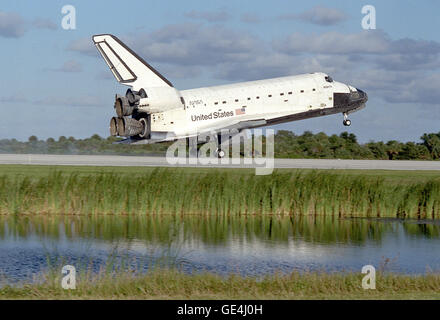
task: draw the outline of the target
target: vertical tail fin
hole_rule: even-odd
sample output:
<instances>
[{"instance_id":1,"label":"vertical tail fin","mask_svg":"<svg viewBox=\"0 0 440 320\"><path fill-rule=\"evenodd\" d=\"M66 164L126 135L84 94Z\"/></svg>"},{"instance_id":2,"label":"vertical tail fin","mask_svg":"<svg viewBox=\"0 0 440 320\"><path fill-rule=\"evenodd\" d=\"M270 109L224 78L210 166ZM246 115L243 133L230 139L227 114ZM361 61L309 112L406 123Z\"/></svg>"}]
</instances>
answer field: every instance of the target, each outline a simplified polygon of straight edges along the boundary
<instances>
[{"instance_id":1,"label":"vertical tail fin","mask_svg":"<svg viewBox=\"0 0 440 320\"><path fill-rule=\"evenodd\" d=\"M168 86L173 87L172 83L163 76L134 52L123 43L116 37L107 33L106 35L96 35L92 37L95 45L119 83L136 87L159 87Z\"/></svg>"}]
</instances>

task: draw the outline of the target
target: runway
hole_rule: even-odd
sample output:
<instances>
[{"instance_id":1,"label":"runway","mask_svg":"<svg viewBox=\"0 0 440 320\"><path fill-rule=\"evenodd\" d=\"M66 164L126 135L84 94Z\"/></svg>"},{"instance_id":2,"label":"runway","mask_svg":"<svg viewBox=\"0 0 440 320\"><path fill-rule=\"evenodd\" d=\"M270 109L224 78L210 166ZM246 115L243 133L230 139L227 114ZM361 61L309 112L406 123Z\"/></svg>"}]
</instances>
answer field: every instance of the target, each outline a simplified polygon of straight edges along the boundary
<instances>
[{"instance_id":1,"label":"runway","mask_svg":"<svg viewBox=\"0 0 440 320\"><path fill-rule=\"evenodd\" d=\"M210 167L233 168L244 168L271 167L271 161L256 164L254 159L247 159L248 163L244 163L245 159L234 159L235 163L230 159L221 159L230 163L222 164L218 159L213 159L216 163L202 164L196 159L181 158L178 164L169 163L166 158L162 157L142 156L124 156L102 155L54 155L32 154L0 154L0 164L44 165L89 166L134 166L167 167L175 166L186 167ZM440 170L440 161L415 161L393 160L359 160L319 159L274 159L274 168L298 168L321 169L351 169L374 170Z\"/></svg>"}]
</instances>

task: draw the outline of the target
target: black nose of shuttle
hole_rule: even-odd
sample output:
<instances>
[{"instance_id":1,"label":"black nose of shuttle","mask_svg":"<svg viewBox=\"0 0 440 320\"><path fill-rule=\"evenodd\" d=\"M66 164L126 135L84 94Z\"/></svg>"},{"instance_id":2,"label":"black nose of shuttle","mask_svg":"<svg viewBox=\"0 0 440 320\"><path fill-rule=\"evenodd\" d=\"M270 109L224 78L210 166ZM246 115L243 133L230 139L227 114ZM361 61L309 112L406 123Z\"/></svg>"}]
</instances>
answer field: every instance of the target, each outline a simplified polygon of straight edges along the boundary
<instances>
[{"instance_id":1,"label":"black nose of shuttle","mask_svg":"<svg viewBox=\"0 0 440 320\"><path fill-rule=\"evenodd\" d=\"M368 97L367 93L357 88L357 92L359 96L357 99L361 104L364 103L366 103L368 101Z\"/></svg>"},{"instance_id":2,"label":"black nose of shuttle","mask_svg":"<svg viewBox=\"0 0 440 320\"><path fill-rule=\"evenodd\" d=\"M334 107L341 108L356 108L366 103L368 99L368 95L363 91L359 89L355 89L358 91L354 91L349 93L334 93Z\"/></svg>"}]
</instances>

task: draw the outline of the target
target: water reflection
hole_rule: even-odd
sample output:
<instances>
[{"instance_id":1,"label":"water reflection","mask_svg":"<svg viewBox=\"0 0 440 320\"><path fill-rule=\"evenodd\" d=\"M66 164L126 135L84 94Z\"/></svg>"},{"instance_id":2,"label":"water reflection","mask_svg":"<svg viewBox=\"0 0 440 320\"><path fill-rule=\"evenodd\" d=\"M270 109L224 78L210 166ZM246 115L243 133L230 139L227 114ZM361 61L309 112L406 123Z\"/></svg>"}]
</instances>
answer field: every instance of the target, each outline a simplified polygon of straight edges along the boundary
<instances>
[{"instance_id":1,"label":"water reflection","mask_svg":"<svg viewBox=\"0 0 440 320\"><path fill-rule=\"evenodd\" d=\"M29 216L0 216L0 239L36 237L58 239L92 238L105 240L128 239L135 239L166 243L178 237L183 240L201 241L208 244L224 244L232 238L269 240L279 243L286 242L292 237L300 237L308 242L331 243L346 243L361 244L367 240L380 241L384 233L396 227L393 223L396 219L381 220L367 219L341 219L334 217L320 217L306 216L294 218L259 216L225 217L188 216L180 217L164 215L149 216ZM408 222L403 224L408 232L415 235L438 237L440 226L433 224L416 224Z\"/></svg>"},{"instance_id":2,"label":"water reflection","mask_svg":"<svg viewBox=\"0 0 440 320\"><path fill-rule=\"evenodd\" d=\"M263 274L277 271L288 272L295 270L324 270L328 271L359 270L364 264L372 264L378 267L386 261L392 261L386 266L392 271L411 273L424 273L428 267L434 270L440 269L440 221L351 218L322 217L304 216L300 217L252 216L231 217L213 216L188 216L178 217L170 215L142 216L44 216L9 215L0 217L0 273L10 279L27 279L52 264L63 262L84 265L92 264L96 271L112 257L123 258L141 269L147 269L160 261L176 265L183 265L186 272L204 270L222 273L238 272L244 274Z\"/></svg>"}]
</instances>

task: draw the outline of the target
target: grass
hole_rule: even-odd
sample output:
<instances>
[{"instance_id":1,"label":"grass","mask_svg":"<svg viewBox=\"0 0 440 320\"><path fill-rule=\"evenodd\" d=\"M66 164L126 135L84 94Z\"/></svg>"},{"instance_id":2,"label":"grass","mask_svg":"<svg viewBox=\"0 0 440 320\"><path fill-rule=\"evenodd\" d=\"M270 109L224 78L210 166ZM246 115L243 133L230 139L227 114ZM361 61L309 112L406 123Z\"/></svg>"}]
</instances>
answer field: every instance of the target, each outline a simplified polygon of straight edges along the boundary
<instances>
[{"instance_id":1,"label":"grass","mask_svg":"<svg viewBox=\"0 0 440 320\"><path fill-rule=\"evenodd\" d=\"M58 235L60 219L64 221L66 237L74 239L77 233L94 234L104 239L133 238L144 239L157 238L169 243L170 224L187 229L185 233L210 241L222 243L230 233L239 235L245 233L259 238L276 237L287 240L290 233L297 234L310 241L329 242L361 242L370 237L379 240L387 226L374 224L374 220L358 219L354 224L348 219L334 219L341 217L374 217L438 219L440 214L440 172L365 171L355 170L277 170L270 176L255 176L253 169L146 168L15 166L0 166L0 215L0 238L4 237L4 223L16 234L23 236L35 229L37 234ZM0 299L278 299L440 299L440 274L406 275L378 272L376 290L365 290L361 288L362 273L298 273L269 275L262 277L231 275L224 277L210 273L186 274L173 269L152 270L145 274L123 271L116 273L79 273L76 290L61 289L61 275L58 270L41 275L41 283L0 286ZM421 226L416 224L405 224L405 231L418 236ZM430 224L422 234L438 237L438 227ZM123 214L128 219L116 219Z\"/></svg>"},{"instance_id":2,"label":"grass","mask_svg":"<svg viewBox=\"0 0 440 320\"><path fill-rule=\"evenodd\" d=\"M236 170L210 170L179 168L158 168L152 169L130 168L95 171L89 168L80 170L59 168L45 172L39 167L17 167L24 169L19 172L13 171L14 166L9 171L4 166L0 172L0 214L149 214L249 215L325 215L341 217L405 217L434 219L440 216L440 176L427 176L417 179L403 179L395 173L360 174L344 171L291 170L277 170L270 176L255 176L248 171Z\"/></svg>"},{"instance_id":3,"label":"grass","mask_svg":"<svg viewBox=\"0 0 440 320\"><path fill-rule=\"evenodd\" d=\"M440 274L429 274L421 276L414 276L384 273L377 273L376 284L376 290L364 290L361 286L363 274L347 273L328 274L324 273L310 273L300 274L296 272L286 275L278 274L261 277L243 277L236 275L224 277L215 274L203 273L190 275L170 269L152 271L143 275L136 275L130 272L121 273L116 276L106 273L102 275L95 275L85 274L77 277L77 285L75 290L65 290L61 288L61 276L49 276L44 283L36 284L27 284L20 287L5 286L0 289L0 299L220 299L224 300L233 299L440 299Z\"/></svg>"},{"instance_id":4,"label":"grass","mask_svg":"<svg viewBox=\"0 0 440 320\"><path fill-rule=\"evenodd\" d=\"M0 176L4 175L13 178L26 176L34 179L39 177L43 177L54 172L59 172L64 175L69 174L87 175L105 173L111 173L117 175L126 175L149 174L157 168L155 167L136 167L92 166L59 166L37 165L0 165ZM335 169L330 170L322 169L317 170L311 169L284 169L275 169L276 172L285 173L309 173L314 171L318 171L322 173L329 173L341 175L353 175L358 176L360 175L375 178L381 177L387 182L399 183L418 182L425 182L432 179L440 180L440 171L418 171L380 170L369 170L349 169L351 170ZM190 167L186 168L172 168L176 172L188 175L212 173L213 172L232 173L236 175L255 175L255 169L241 168L201 168Z\"/></svg>"}]
</instances>

